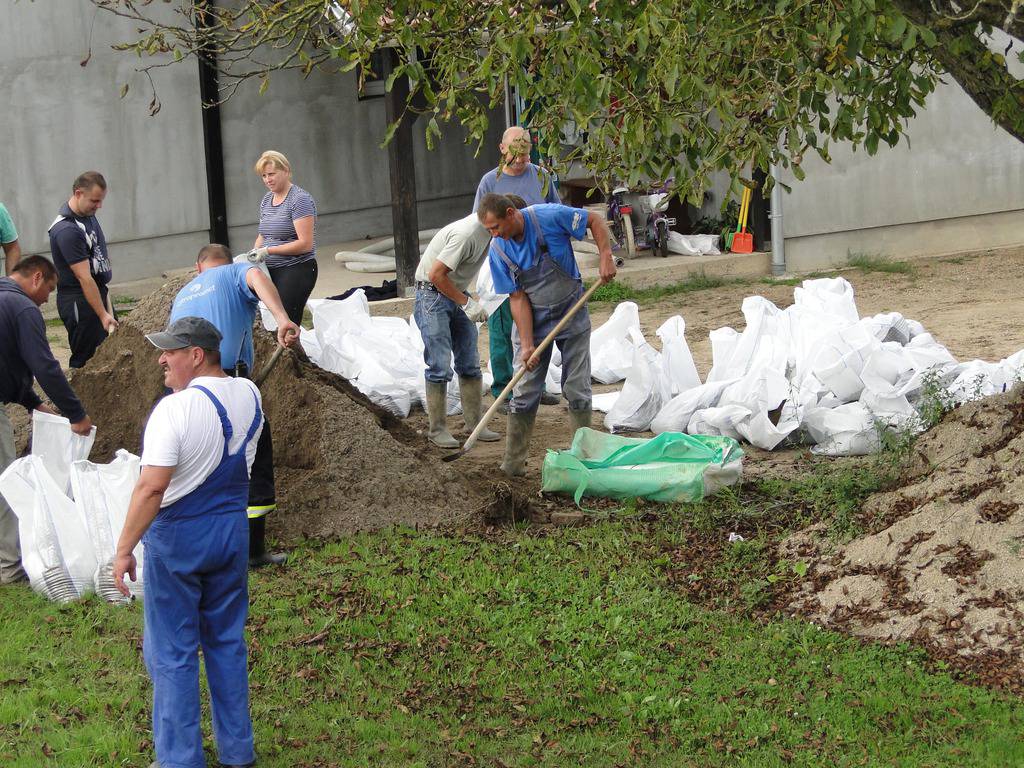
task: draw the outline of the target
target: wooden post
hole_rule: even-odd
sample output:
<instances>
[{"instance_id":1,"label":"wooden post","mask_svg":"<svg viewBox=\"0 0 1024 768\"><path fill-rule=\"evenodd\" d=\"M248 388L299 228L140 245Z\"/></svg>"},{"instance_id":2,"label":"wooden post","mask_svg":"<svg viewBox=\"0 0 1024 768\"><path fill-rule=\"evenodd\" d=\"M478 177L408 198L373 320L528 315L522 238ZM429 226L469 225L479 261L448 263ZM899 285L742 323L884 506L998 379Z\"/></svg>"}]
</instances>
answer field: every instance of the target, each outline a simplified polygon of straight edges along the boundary
<instances>
[{"instance_id":1,"label":"wooden post","mask_svg":"<svg viewBox=\"0 0 1024 768\"><path fill-rule=\"evenodd\" d=\"M757 187L752 191L748 229L753 234L755 250L764 251L771 237L769 217L770 205L769 198L764 196L764 187L766 179L765 172L756 168L753 173L753 180Z\"/></svg>"},{"instance_id":2,"label":"wooden post","mask_svg":"<svg viewBox=\"0 0 1024 768\"><path fill-rule=\"evenodd\" d=\"M409 83L407 77L399 77L394 82L390 91L385 94L385 105L386 119L389 125L401 116L401 121L387 147L389 167L393 227L395 240L396 273L399 296L414 294L415 271L419 260L418 222L415 172L412 130L415 115L404 111L409 94ZM383 76L385 81L399 62L399 51L391 48Z\"/></svg>"}]
</instances>

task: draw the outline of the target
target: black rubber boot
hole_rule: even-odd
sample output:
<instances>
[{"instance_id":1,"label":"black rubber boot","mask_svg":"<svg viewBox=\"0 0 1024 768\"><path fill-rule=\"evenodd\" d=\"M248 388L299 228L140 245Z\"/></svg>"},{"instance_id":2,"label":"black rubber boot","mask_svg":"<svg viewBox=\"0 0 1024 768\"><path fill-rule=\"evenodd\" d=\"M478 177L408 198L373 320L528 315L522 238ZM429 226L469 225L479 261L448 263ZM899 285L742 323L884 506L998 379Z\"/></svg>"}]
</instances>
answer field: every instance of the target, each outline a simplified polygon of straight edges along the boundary
<instances>
[{"instance_id":1,"label":"black rubber boot","mask_svg":"<svg viewBox=\"0 0 1024 768\"><path fill-rule=\"evenodd\" d=\"M253 569L268 565L280 565L285 563L288 555L268 553L265 548L265 527L266 521L265 516L249 518L250 541L249 552L249 568Z\"/></svg>"}]
</instances>

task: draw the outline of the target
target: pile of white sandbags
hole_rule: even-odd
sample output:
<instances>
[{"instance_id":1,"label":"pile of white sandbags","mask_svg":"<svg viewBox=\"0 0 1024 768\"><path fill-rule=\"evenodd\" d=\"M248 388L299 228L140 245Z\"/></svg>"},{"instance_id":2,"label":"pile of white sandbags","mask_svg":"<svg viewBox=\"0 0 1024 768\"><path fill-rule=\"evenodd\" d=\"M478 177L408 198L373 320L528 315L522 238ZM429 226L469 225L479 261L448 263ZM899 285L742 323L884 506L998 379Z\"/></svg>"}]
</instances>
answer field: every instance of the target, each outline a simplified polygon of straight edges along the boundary
<instances>
[{"instance_id":1,"label":"pile of white sandbags","mask_svg":"<svg viewBox=\"0 0 1024 768\"><path fill-rule=\"evenodd\" d=\"M344 300L312 300L308 302L313 318L313 330L302 329L300 338L304 351L315 364L348 379L373 402L401 418L408 416L412 408L425 402L423 342L414 318L372 317L364 291L358 290ZM456 376L448 387L448 414L453 415L462 412Z\"/></svg>"},{"instance_id":2,"label":"pile of white sandbags","mask_svg":"<svg viewBox=\"0 0 1024 768\"><path fill-rule=\"evenodd\" d=\"M919 323L894 312L860 318L851 284L842 277L808 280L794 290L794 305L782 310L762 296L747 296L741 307L747 324L742 332L726 327L710 332L713 366L702 383L685 339L685 320L678 314L659 326L660 352L643 337L637 304L623 301L590 336L592 380L605 385L624 381L621 391L595 395L593 409L606 412L604 423L608 431L669 431L728 436L770 451L785 442L810 443L817 454L858 456L878 449L884 429L920 430L919 410L930 396L958 403L1003 391L1023 377L1024 350L995 364L977 360L961 363ZM424 400L422 341L413 318L370 317L366 296L359 290L343 301L311 301L314 330L302 329L302 343L312 361L351 380L368 398L402 418ZM560 392L561 357L554 347L546 383L548 392ZM459 412L460 405L456 379L449 387L449 415ZM483 300L493 308L504 298L495 295L485 274Z\"/></svg>"},{"instance_id":3,"label":"pile of white sandbags","mask_svg":"<svg viewBox=\"0 0 1024 768\"><path fill-rule=\"evenodd\" d=\"M658 330L664 347L659 357L641 337L635 304L621 304L606 324L593 332L601 342L593 348L595 379L609 384L626 370L623 391L595 397L595 408L607 411L605 426L613 431L650 429L656 433L670 431L729 436L769 450L789 439L813 444L815 452L828 455L861 455L877 450L884 429L920 431L919 409L930 396L957 403L1003 391L1024 376L1024 350L995 364L978 361L960 363L918 323L895 312L860 318L851 285L842 277L806 281L794 291L794 304L783 311L762 296L749 296L741 306L747 324L741 334L730 327L711 331L713 366L703 385L697 379L682 332L682 318L673 318ZM673 395L648 422L647 415L664 397L665 387L672 387ZM622 367L629 354L629 368Z\"/></svg>"},{"instance_id":4,"label":"pile of white sandbags","mask_svg":"<svg viewBox=\"0 0 1024 768\"><path fill-rule=\"evenodd\" d=\"M95 436L82 437L72 433L68 420L35 411L33 415L32 454L13 462L0 476L0 491L18 519L22 564L34 589L53 601L66 602L78 599L95 591L108 601L117 602L124 600L113 582L112 561L116 544L124 525L132 490L139 475L139 458L122 449L111 464L99 465L86 460ZM127 582L134 595L142 595L142 547L141 543L134 552L138 561L137 582Z\"/></svg>"}]
</instances>

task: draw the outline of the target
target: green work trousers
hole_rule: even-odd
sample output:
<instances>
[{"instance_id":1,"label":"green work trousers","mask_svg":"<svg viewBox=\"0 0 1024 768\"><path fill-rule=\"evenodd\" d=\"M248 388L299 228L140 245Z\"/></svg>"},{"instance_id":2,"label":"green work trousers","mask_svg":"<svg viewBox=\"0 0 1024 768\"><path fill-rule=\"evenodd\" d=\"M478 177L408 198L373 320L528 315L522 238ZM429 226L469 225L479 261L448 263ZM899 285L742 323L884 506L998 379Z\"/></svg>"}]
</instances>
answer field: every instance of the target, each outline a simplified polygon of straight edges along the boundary
<instances>
[{"instance_id":1,"label":"green work trousers","mask_svg":"<svg viewBox=\"0 0 1024 768\"><path fill-rule=\"evenodd\" d=\"M513 321L509 299L502 303L498 309L489 316L488 321L490 366L493 376L493 382L491 388L492 396L497 397L513 377L513 351L511 338L513 329Z\"/></svg>"}]
</instances>

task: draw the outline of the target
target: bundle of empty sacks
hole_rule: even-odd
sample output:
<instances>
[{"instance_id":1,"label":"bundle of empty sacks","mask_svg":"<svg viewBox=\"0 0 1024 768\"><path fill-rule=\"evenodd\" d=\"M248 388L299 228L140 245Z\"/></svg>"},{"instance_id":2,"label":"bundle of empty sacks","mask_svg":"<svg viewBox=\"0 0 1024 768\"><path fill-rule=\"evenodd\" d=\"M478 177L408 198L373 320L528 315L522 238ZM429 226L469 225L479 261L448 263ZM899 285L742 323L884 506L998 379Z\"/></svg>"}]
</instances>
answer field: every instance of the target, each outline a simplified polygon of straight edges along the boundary
<instances>
[{"instance_id":1,"label":"bundle of empty sacks","mask_svg":"<svg viewBox=\"0 0 1024 768\"><path fill-rule=\"evenodd\" d=\"M0 476L0 491L18 519L22 564L32 587L51 600L69 602L94 592L112 603L125 600L117 589L113 577L112 561L117 541L124 526L132 490L140 473L140 458L121 449L110 464L97 464L86 460L95 438L95 427L89 437L73 434L68 419L35 411L33 416L31 454L14 461ZM134 552L138 562L135 582L127 582L134 596L142 593L143 548L141 543Z\"/></svg>"},{"instance_id":2,"label":"bundle of empty sacks","mask_svg":"<svg viewBox=\"0 0 1024 768\"><path fill-rule=\"evenodd\" d=\"M979 360L959 363L922 325L895 312L860 318L851 284L841 277L807 280L794 290L794 304L782 310L760 295L745 298L741 307L747 324L741 333L727 326L710 332L713 366L702 382L685 339L685 320L678 314L657 328L662 350L655 349L641 333L637 304L623 301L604 324L593 330L591 340L592 378L603 385L623 381L622 390L595 395L594 409L606 412L604 423L611 432L674 432L728 436L768 450L793 441L813 445L813 452L826 455L860 455L878 450L884 430L921 430L919 411L931 396L955 404L1001 392L1023 377L1024 349L995 364ZM313 362L348 379L373 401L402 418L424 401L422 342L413 318L371 317L365 296L359 291L343 301L310 301L314 328L302 330L302 345ZM560 358L555 349L547 381L548 391L559 392ZM458 390L449 388L449 414L459 411Z\"/></svg>"}]
</instances>

